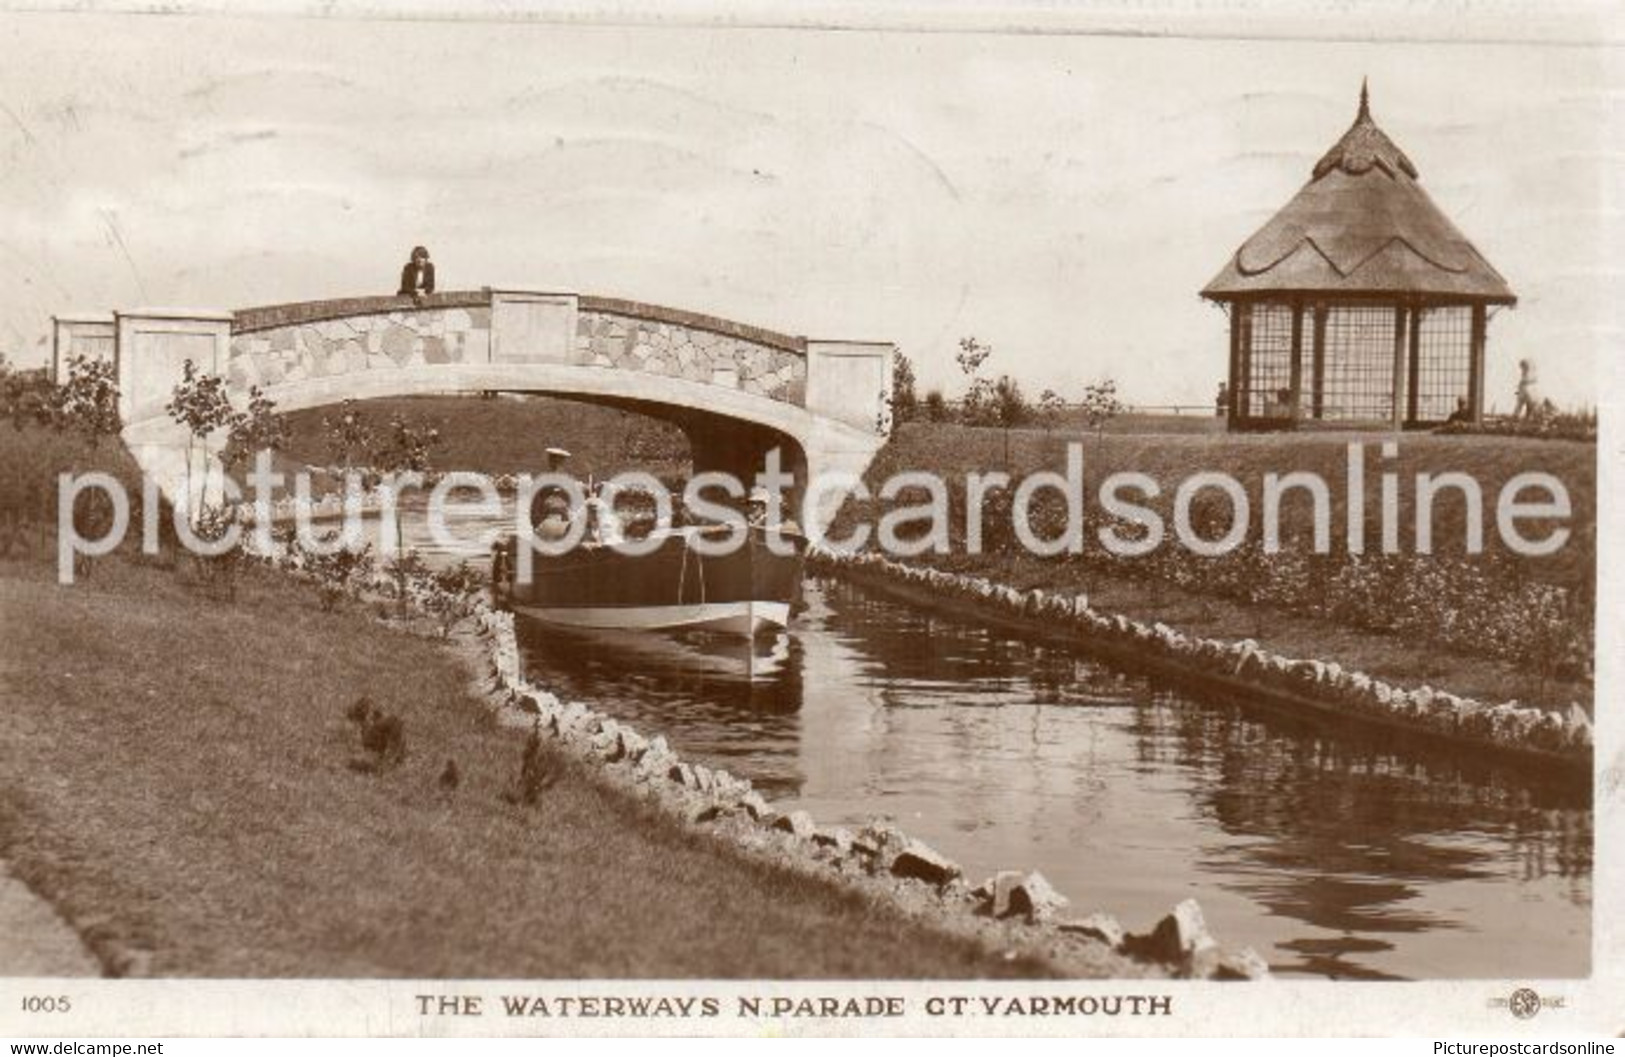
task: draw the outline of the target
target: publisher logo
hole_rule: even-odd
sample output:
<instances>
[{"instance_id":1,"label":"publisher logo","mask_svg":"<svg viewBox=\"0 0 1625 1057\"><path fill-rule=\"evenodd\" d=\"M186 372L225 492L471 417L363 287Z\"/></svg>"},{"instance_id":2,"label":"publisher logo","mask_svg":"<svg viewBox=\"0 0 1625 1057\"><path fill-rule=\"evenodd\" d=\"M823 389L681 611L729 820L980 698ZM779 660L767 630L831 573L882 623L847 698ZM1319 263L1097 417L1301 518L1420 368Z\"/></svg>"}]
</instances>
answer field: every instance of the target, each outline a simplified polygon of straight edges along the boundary
<instances>
[{"instance_id":1,"label":"publisher logo","mask_svg":"<svg viewBox=\"0 0 1625 1057\"><path fill-rule=\"evenodd\" d=\"M1512 993L1508 1001L1509 1009L1513 1016L1522 1019L1531 1019L1540 1011L1542 1003L1539 994L1530 988L1519 988Z\"/></svg>"},{"instance_id":2,"label":"publisher logo","mask_svg":"<svg viewBox=\"0 0 1625 1057\"><path fill-rule=\"evenodd\" d=\"M1493 1009L1506 1009L1515 1017L1521 1020L1533 1019L1542 1009L1565 1009L1565 999L1561 996L1543 996L1530 987L1522 987L1515 990L1508 996L1498 996L1490 999L1489 1006Z\"/></svg>"}]
</instances>

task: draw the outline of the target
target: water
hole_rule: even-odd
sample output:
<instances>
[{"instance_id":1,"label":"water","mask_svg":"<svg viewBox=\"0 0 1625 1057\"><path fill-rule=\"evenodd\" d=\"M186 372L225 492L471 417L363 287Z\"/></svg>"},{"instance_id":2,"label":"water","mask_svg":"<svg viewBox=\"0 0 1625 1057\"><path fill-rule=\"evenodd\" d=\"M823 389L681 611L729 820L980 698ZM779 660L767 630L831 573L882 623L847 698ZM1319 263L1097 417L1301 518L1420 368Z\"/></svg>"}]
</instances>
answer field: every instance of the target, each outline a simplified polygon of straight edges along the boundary
<instances>
[{"instance_id":1,"label":"water","mask_svg":"<svg viewBox=\"0 0 1625 1057\"><path fill-rule=\"evenodd\" d=\"M926 613L839 581L814 581L792 632L755 644L654 634L583 636L521 623L521 646L533 679L670 741L684 755L749 778L785 808L803 807L822 823L855 825L883 815L960 862L973 882L999 868L1039 868L1083 912L1104 909L1141 931L1183 898L1198 897L1214 933L1227 945L1253 945L1277 973L1340 978L1573 977L1589 972L1592 817L1586 797L1485 768L1468 754L1410 753L1383 739L1323 738L1311 728L1189 698L1061 650Z\"/></svg>"}]
</instances>

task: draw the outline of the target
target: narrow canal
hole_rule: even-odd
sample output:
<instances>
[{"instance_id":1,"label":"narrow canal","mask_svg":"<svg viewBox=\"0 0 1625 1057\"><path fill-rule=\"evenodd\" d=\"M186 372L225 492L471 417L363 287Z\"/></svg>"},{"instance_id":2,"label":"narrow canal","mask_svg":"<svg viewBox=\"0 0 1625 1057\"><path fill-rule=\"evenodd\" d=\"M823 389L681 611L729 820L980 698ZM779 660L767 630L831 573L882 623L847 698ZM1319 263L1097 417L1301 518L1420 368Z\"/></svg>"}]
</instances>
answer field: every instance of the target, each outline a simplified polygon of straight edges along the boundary
<instances>
[{"instance_id":1,"label":"narrow canal","mask_svg":"<svg viewBox=\"0 0 1625 1057\"><path fill-rule=\"evenodd\" d=\"M1180 900L1194 895L1223 943L1254 946L1279 974L1342 978L1561 977L1587 974L1590 948L1592 815L1586 798L1485 768L1470 756L1408 752L1390 734L1368 741L1189 698L1072 653L922 611L841 581L813 580L806 591L808 607L789 632L755 644L649 633L584 636L521 623L520 642L532 679L669 740L682 754L749 778L784 807L803 807L822 823L855 825L882 815L961 862L973 882L999 868L1039 868L1083 912L1104 909L1140 931ZM410 523L407 541L433 550Z\"/></svg>"}]
</instances>

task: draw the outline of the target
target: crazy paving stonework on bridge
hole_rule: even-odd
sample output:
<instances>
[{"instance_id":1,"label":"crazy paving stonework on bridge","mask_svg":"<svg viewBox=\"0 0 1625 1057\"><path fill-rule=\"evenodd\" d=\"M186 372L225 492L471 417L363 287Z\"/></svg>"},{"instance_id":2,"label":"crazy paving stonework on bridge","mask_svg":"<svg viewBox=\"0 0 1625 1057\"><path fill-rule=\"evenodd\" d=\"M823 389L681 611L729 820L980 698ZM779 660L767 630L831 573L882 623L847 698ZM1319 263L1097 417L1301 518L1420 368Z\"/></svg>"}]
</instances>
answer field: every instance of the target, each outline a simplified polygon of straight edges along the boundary
<instances>
[{"instance_id":1,"label":"crazy paving stonework on bridge","mask_svg":"<svg viewBox=\"0 0 1625 1057\"><path fill-rule=\"evenodd\" d=\"M811 340L712 316L632 301L567 293L486 289L436 294L419 303L403 297L369 297L275 305L228 312L166 309L123 311L101 316L58 316L55 322L55 368L60 375L74 354L111 358L117 366L126 439L165 489L185 477L185 436L163 411L187 361L226 379L232 399L245 402L250 387L259 386L284 411L326 405L348 398L499 391L552 393L648 413L678 423L690 437L696 470L723 469L746 477L759 469L766 452L777 446L801 483L822 472L860 473L888 434L892 347L889 343ZM831 515L841 496L833 492L824 504Z\"/></svg>"},{"instance_id":2,"label":"crazy paving stonework on bridge","mask_svg":"<svg viewBox=\"0 0 1625 1057\"><path fill-rule=\"evenodd\" d=\"M389 308L364 315L378 306L369 301L329 303L351 309L351 314L305 321L260 309L236 314L227 377L232 384L265 386L368 369L491 362L492 314L490 295L483 293L446 295L446 306L420 308L388 297ZM722 329L726 322L622 300L577 298L573 351L563 359L576 365L641 371L734 388L800 406L804 399L806 379L806 342L731 323L732 333Z\"/></svg>"},{"instance_id":3,"label":"crazy paving stonework on bridge","mask_svg":"<svg viewBox=\"0 0 1625 1057\"><path fill-rule=\"evenodd\" d=\"M267 330L233 334L225 377L234 387L269 386L361 370L475 362L489 358L490 307L477 307L391 312L375 315L361 315L274 327Z\"/></svg>"},{"instance_id":4,"label":"crazy paving stonework on bridge","mask_svg":"<svg viewBox=\"0 0 1625 1057\"><path fill-rule=\"evenodd\" d=\"M724 385L800 406L804 398L806 375L805 355L702 329L604 312L580 314L576 343L577 361L585 364L635 370Z\"/></svg>"}]
</instances>

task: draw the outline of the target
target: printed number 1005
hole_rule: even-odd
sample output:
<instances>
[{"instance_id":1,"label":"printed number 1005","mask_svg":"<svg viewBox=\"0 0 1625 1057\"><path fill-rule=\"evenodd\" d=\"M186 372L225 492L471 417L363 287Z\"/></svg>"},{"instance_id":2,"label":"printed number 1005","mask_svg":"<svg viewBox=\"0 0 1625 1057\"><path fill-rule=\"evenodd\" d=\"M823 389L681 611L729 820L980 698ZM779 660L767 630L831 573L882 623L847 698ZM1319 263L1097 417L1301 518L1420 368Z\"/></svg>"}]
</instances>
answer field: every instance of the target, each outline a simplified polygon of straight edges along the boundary
<instances>
[{"instance_id":1,"label":"printed number 1005","mask_svg":"<svg viewBox=\"0 0 1625 1057\"><path fill-rule=\"evenodd\" d=\"M71 1004L68 996L23 996L22 1001L22 1011L26 1013L68 1013L71 1009Z\"/></svg>"}]
</instances>

